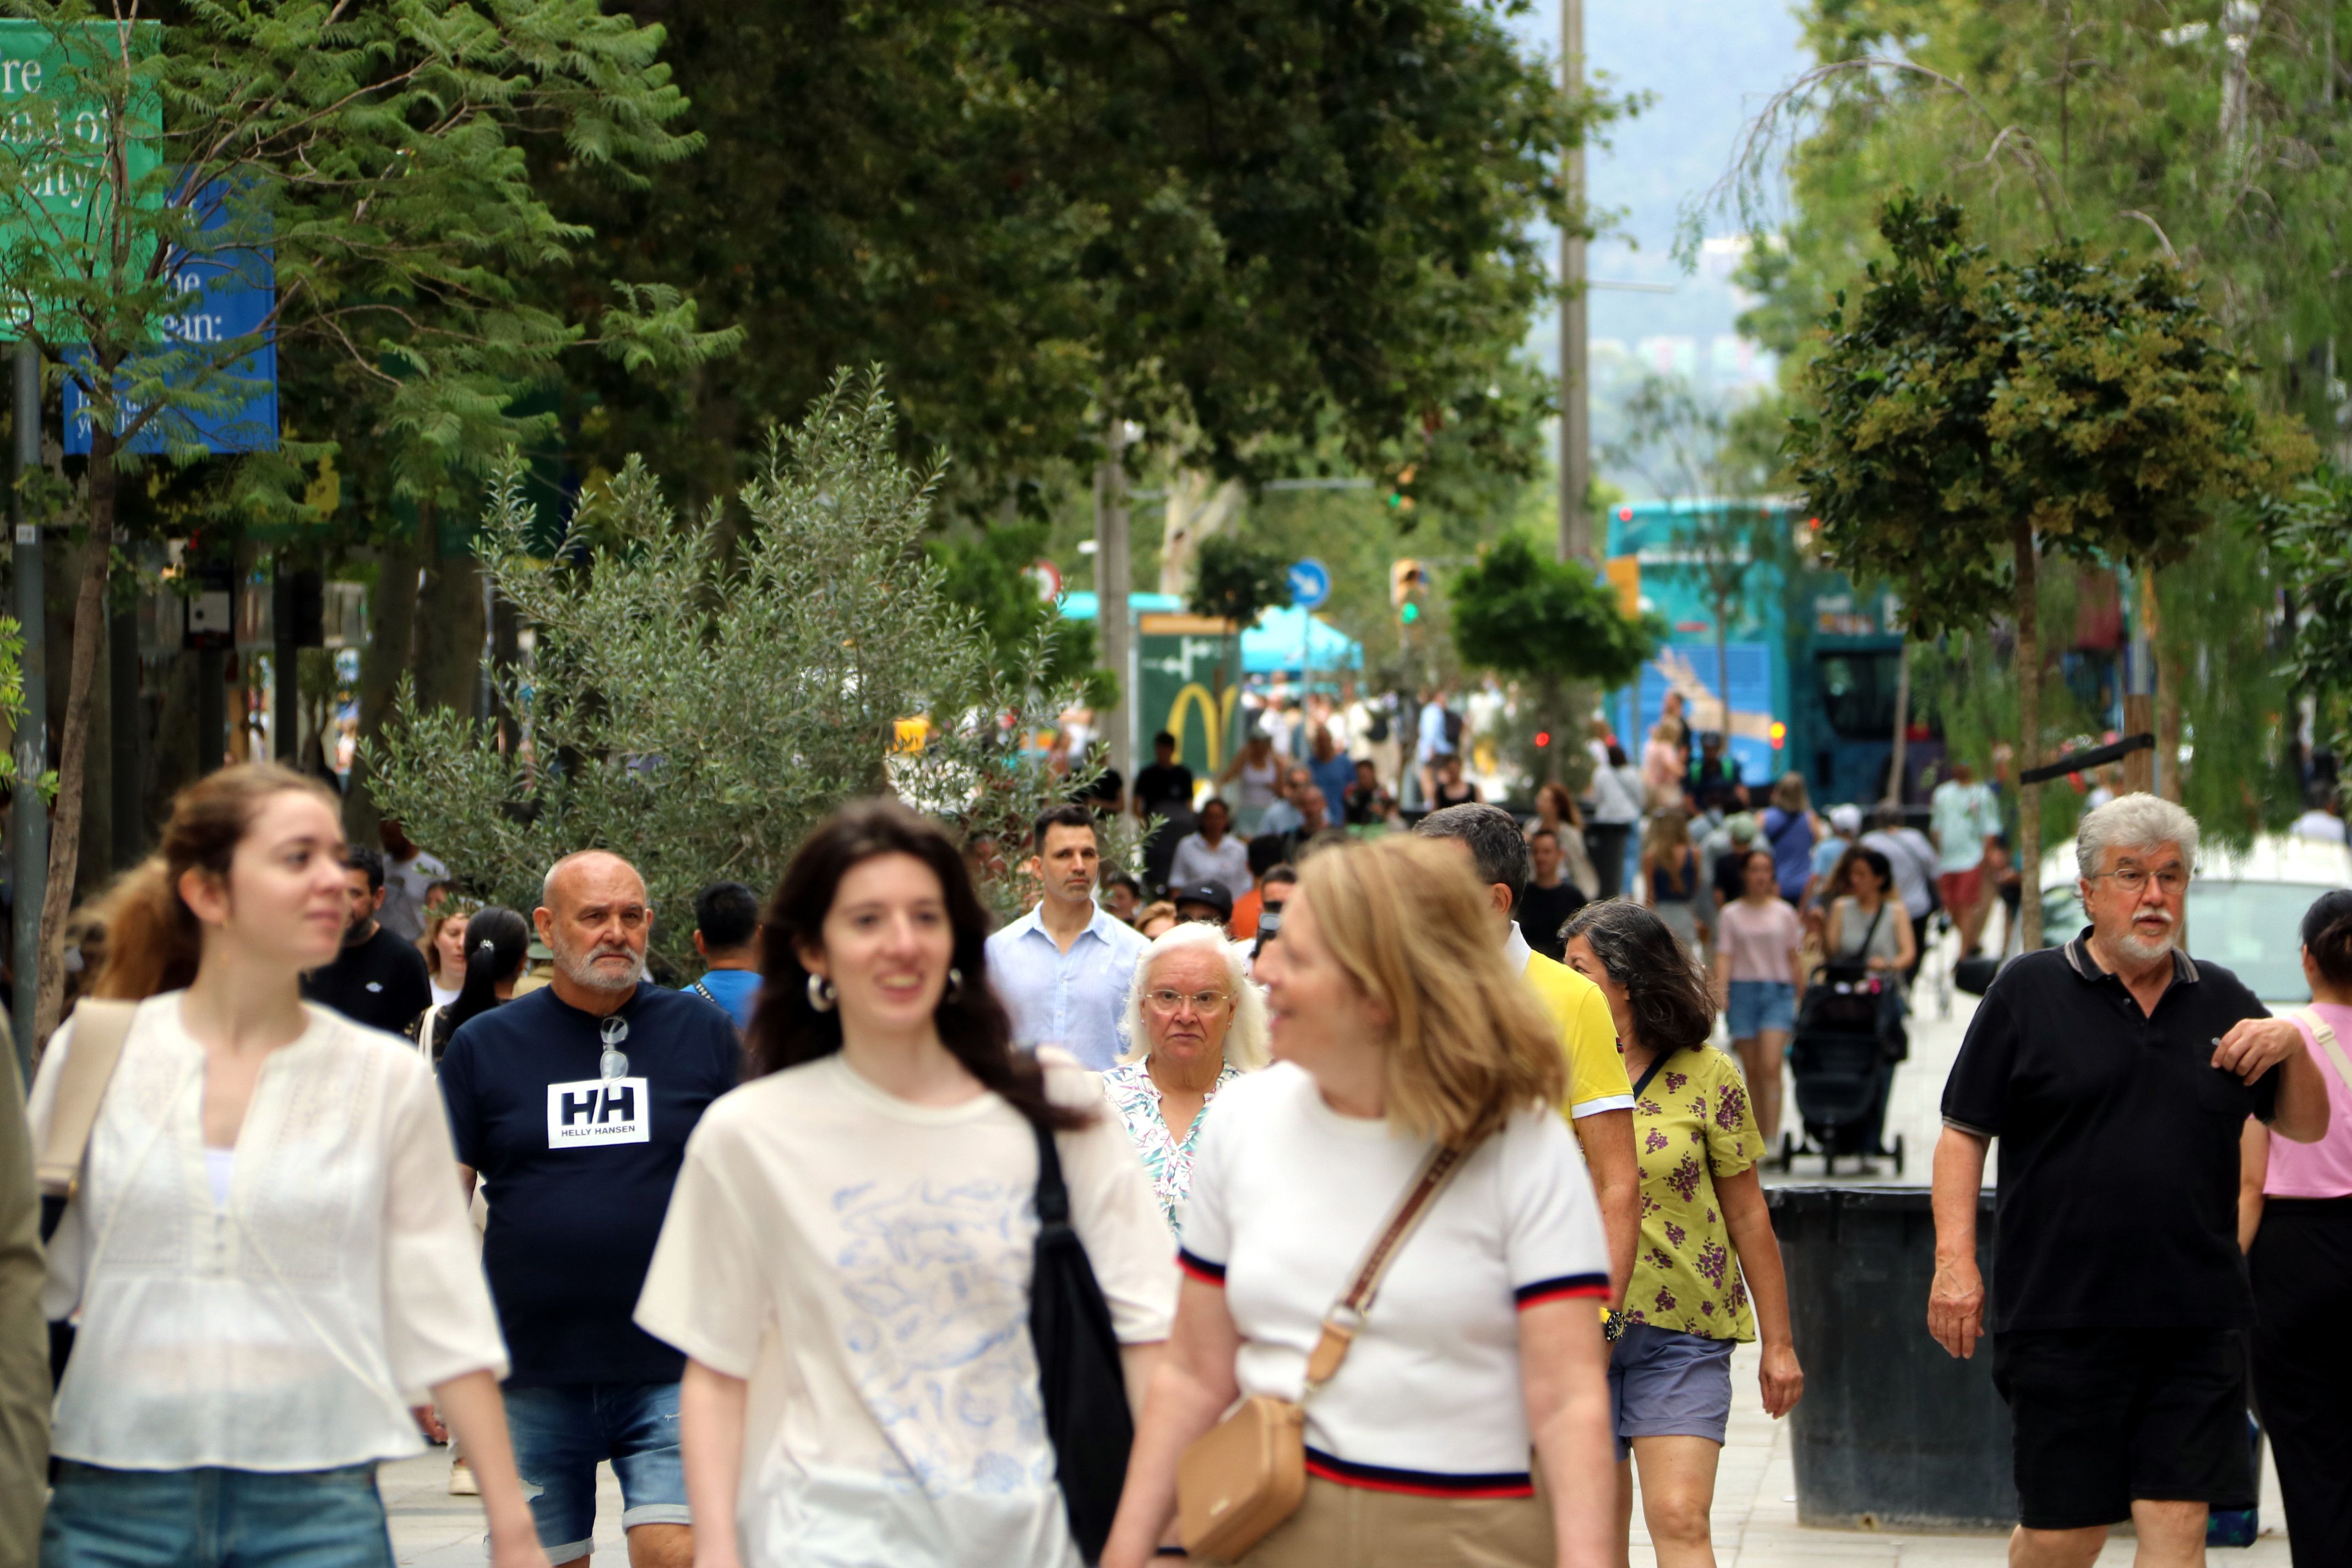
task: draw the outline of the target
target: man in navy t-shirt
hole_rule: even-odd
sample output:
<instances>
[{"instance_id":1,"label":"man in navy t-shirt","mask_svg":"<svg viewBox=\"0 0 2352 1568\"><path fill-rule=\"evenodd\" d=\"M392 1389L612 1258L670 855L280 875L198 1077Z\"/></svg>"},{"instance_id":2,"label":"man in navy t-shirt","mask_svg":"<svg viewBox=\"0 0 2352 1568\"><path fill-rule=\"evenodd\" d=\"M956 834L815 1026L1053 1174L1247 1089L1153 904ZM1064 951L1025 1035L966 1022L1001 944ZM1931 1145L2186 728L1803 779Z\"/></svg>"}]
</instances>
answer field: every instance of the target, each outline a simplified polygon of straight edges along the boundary
<instances>
[{"instance_id":1,"label":"man in navy t-shirt","mask_svg":"<svg viewBox=\"0 0 2352 1568\"><path fill-rule=\"evenodd\" d=\"M633 1568L688 1568L692 1541L677 1436L681 1354L637 1329L631 1320L689 1135L706 1108L738 1082L742 1048L728 1015L699 998L655 986L643 978L652 913L642 879L625 860L600 850L566 857L549 872L535 925L555 958L551 984L467 1022L449 1042L440 1072L463 1183L482 1179L489 1213L483 1256L512 1365L505 1394L517 1463L531 1496L539 1534L551 1564L585 1557L593 1546L596 1464L610 1459L622 1487Z\"/></svg>"}]
</instances>

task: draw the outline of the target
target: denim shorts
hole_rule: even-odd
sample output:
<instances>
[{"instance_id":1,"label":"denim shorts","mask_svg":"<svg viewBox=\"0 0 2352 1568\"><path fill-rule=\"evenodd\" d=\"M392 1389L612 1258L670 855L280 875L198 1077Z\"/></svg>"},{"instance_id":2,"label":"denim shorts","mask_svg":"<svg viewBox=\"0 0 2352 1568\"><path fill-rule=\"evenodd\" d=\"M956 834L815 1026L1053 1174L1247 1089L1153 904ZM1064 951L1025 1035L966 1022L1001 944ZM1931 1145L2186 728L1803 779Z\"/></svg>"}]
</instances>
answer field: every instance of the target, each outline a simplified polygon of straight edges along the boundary
<instances>
[{"instance_id":1,"label":"denim shorts","mask_svg":"<svg viewBox=\"0 0 2352 1568\"><path fill-rule=\"evenodd\" d=\"M1612 1347L1607 1373L1618 1458L1622 1461L1631 1454L1632 1437L1691 1435L1721 1444L1725 1440L1730 1406L1730 1363L1735 1342L1711 1339L1647 1324L1632 1323Z\"/></svg>"},{"instance_id":2,"label":"denim shorts","mask_svg":"<svg viewBox=\"0 0 2352 1568\"><path fill-rule=\"evenodd\" d=\"M1729 983L1726 1013L1727 1031L1733 1039L1754 1038L1765 1030L1793 1034L1795 1012L1795 990L1791 982L1780 981L1734 980Z\"/></svg>"},{"instance_id":3,"label":"denim shorts","mask_svg":"<svg viewBox=\"0 0 2352 1568\"><path fill-rule=\"evenodd\" d=\"M63 1460L41 1530L40 1568L271 1568L275 1563L311 1568L393 1568L394 1560L373 1462L319 1471L266 1472L210 1468L152 1471L114 1469Z\"/></svg>"},{"instance_id":4,"label":"denim shorts","mask_svg":"<svg viewBox=\"0 0 2352 1568\"><path fill-rule=\"evenodd\" d=\"M594 1534L597 1465L611 1460L624 1495L623 1529L648 1523L690 1523L679 1447L679 1384L601 1384L505 1389L504 1396L515 1457L542 1544L551 1565L589 1555Z\"/></svg>"}]
</instances>

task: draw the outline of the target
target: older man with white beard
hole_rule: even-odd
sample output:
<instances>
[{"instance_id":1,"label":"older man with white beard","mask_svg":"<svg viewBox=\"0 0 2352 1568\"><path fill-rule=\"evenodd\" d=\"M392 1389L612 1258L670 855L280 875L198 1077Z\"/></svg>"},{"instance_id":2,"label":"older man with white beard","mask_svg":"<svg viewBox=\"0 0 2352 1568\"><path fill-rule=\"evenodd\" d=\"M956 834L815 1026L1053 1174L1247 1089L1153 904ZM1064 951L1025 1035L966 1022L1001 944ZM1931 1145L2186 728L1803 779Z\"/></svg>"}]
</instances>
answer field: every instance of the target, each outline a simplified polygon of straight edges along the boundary
<instances>
[{"instance_id":1,"label":"older man with white beard","mask_svg":"<svg viewBox=\"0 0 2352 1568\"><path fill-rule=\"evenodd\" d=\"M742 1048L724 1012L645 980L645 955L654 916L641 876L621 857L594 849L566 857L549 870L534 923L555 958L551 984L472 1018L450 1040L440 1070L463 1186L482 1179L489 1214L483 1256L513 1369L504 1387L517 1463L530 1493L540 1539L552 1564L588 1558L593 1543L598 1463L611 1460L620 1482L631 1568L688 1568L692 1557L690 1522L677 1441L681 1355L631 1321L688 1137L708 1105L738 1083Z\"/></svg>"},{"instance_id":2,"label":"older man with white beard","mask_svg":"<svg viewBox=\"0 0 2352 1568\"><path fill-rule=\"evenodd\" d=\"M2137 1568L2202 1564L2208 1509L2254 1496L2246 1425L2242 1335L2252 1304L2235 1231L2241 1132L2251 1116L2296 1142L2321 1139L2330 1120L2326 1088L2292 1022L2273 1018L2237 977L2176 944L2198 845L2198 824L2176 804L2134 793L2087 814L2077 831L2079 890L2091 924L2063 947L2023 955L2002 970L1974 1016L1947 1086L1933 1176L1937 1261L1928 1306L1929 1331L1954 1356L1969 1357L1984 1330L1985 1290L1977 1262L1975 1220L1989 1142L2001 1141L1991 1327L1994 1380L2011 1411L2021 1520L2009 1552L2012 1568L2088 1568L2115 1522L2134 1521Z\"/></svg>"}]
</instances>

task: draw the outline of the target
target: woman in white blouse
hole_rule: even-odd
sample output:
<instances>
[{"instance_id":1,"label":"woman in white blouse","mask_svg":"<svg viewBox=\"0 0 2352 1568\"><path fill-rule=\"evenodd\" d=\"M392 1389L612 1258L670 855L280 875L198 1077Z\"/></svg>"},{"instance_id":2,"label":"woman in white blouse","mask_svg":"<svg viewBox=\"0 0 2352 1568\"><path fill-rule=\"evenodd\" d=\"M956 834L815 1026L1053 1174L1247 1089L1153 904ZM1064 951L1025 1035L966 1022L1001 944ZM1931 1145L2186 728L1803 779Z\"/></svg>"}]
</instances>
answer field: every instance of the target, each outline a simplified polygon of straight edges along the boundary
<instances>
[{"instance_id":1,"label":"woman in white blouse","mask_svg":"<svg viewBox=\"0 0 2352 1568\"><path fill-rule=\"evenodd\" d=\"M61 1464L41 1540L44 1568L293 1564L308 1568L389 1568L393 1561L374 1464L423 1449L413 1406L436 1403L465 1444L478 1475L497 1568L546 1568L509 1450L498 1383L507 1361L461 1198L432 1068L404 1043L301 1001L300 975L336 955L345 925L344 841L332 797L315 782L276 765L240 765L212 773L179 795L160 850L108 895L109 960L91 994L139 1003L92 1131L80 1183L51 1246L44 1308L53 1321L79 1313L79 1335L57 1399L52 1450ZM37 1146L46 1135L75 1034L71 1021L49 1043L30 1100Z\"/></svg>"},{"instance_id":2,"label":"woman in white blouse","mask_svg":"<svg viewBox=\"0 0 2352 1568\"><path fill-rule=\"evenodd\" d=\"M1058 1051L1020 1052L984 970L988 920L956 847L939 828L895 801L849 806L815 830L797 852L762 922L764 1002L748 1038L753 1079L711 1105L691 1137L635 1316L640 1327L687 1352L679 1428L699 1568L1077 1567L1029 1332L1040 1128L1054 1131L1074 1227L1084 1242L1137 1391L1168 1328L1176 1287L1167 1233L1140 1167L1091 1076Z\"/></svg>"},{"instance_id":3,"label":"woman in white blouse","mask_svg":"<svg viewBox=\"0 0 2352 1568\"><path fill-rule=\"evenodd\" d=\"M1220 881L1232 896L1237 897L1251 885L1246 843L1230 833L1230 811L1224 800L1212 795L1197 810L1198 829L1179 841L1171 867L1171 887L1181 888L1209 880Z\"/></svg>"}]
</instances>

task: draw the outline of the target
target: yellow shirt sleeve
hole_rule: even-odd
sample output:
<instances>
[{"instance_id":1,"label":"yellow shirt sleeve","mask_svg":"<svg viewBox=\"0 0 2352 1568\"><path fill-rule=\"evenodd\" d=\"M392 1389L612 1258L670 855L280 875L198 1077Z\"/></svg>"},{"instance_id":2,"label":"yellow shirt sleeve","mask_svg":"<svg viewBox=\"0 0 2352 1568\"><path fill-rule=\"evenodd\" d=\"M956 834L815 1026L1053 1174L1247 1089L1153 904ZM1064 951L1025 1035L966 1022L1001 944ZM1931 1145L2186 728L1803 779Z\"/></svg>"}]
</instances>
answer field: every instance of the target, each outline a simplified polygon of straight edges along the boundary
<instances>
[{"instance_id":1,"label":"yellow shirt sleeve","mask_svg":"<svg viewBox=\"0 0 2352 1568\"><path fill-rule=\"evenodd\" d=\"M1553 1018L1569 1067L1568 1114L1573 1119L1612 1110L1630 1110L1634 1102L1606 998L1596 986L1571 969L1539 953L1530 953L1525 973Z\"/></svg>"}]
</instances>

